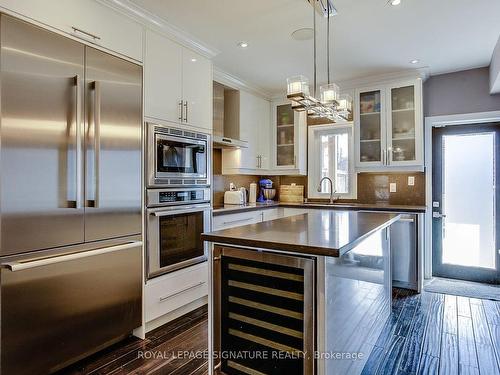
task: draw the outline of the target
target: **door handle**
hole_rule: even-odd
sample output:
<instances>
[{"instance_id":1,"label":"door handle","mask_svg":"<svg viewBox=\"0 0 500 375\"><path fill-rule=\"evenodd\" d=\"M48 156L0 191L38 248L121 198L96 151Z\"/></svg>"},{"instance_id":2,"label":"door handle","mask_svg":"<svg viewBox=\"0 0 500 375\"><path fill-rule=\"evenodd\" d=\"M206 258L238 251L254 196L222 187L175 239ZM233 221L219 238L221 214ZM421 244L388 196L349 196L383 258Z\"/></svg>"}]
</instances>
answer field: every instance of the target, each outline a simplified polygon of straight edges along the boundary
<instances>
[{"instance_id":1,"label":"door handle","mask_svg":"<svg viewBox=\"0 0 500 375\"><path fill-rule=\"evenodd\" d=\"M94 195L94 200L88 200L88 207L99 208L99 199L100 161L100 138L101 104L101 86L99 81L94 81L92 85L94 90L94 109L93 113L94 127L94 176L95 182L94 184L95 188Z\"/></svg>"},{"instance_id":2,"label":"door handle","mask_svg":"<svg viewBox=\"0 0 500 375\"><path fill-rule=\"evenodd\" d=\"M109 253L129 249L135 247L142 246L142 241L133 241L131 242L119 245L102 248L63 255L47 258L36 259L24 262L10 262L1 264L2 267L8 269L13 272L19 271L65 262Z\"/></svg>"},{"instance_id":3,"label":"door handle","mask_svg":"<svg viewBox=\"0 0 500 375\"><path fill-rule=\"evenodd\" d=\"M81 165L81 108L80 85L80 75L73 76L73 82L75 89L75 112L75 133L76 137L75 152L76 157L75 158L75 199L68 199L67 204L68 208L80 209L81 183L80 179L81 173L80 169Z\"/></svg>"},{"instance_id":4,"label":"door handle","mask_svg":"<svg viewBox=\"0 0 500 375\"><path fill-rule=\"evenodd\" d=\"M95 40L99 40L101 39L100 37L96 35L81 29L76 27L72 26L73 32L75 34L82 34L88 38L89 37Z\"/></svg>"},{"instance_id":5,"label":"door handle","mask_svg":"<svg viewBox=\"0 0 500 375\"><path fill-rule=\"evenodd\" d=\"M178 104L179 106L179 116L178 118L182 123L183 119L183 100L180 100Z\"/></svg>"},{"instance_id":6,"label":"door handle","mask_svg":"<svg viewBox=\"0 0 500 375\"><path fill-rule=\"evenodd\" d=\"M442 214L438 212L433 212L432 215L433 218L444 218L447 216L444 214Z\"/></svg>"},{"instance_id":7,"label":"door handle","mask_svg":"<svg viewBox=\"0 0 500 375\"><path fill-rule=\"evenodd\" d=\"M174 297L191 290L199 287L207 283L203 281L204 282L199 282L195 284L185 288L173 293L159 298L159 302L163 302L169 299Z\"/></svg>"},{"instance_id":8,"label":"door handle","mask_svg":"<svg viewBox=\"0 0 500 375\"><path fill-rule=\"evenodd\" d=\"M246 218L235 220L228 222L223 222L224 225L227 225L235 223L245 222L249 221L253 219L253 217L248 217L250 218Z\"/></svg>"},{"instance_id":9,"label":"door handle","mask_svg":"<svg viewBox=\"0 0 500 375\"><path fill-rule=\"evenodd\" d=\"M187 124L188 120L188 103L186 100L184 104L185 111L184 122L186 122Z\"/></svg>"}]
</instances>

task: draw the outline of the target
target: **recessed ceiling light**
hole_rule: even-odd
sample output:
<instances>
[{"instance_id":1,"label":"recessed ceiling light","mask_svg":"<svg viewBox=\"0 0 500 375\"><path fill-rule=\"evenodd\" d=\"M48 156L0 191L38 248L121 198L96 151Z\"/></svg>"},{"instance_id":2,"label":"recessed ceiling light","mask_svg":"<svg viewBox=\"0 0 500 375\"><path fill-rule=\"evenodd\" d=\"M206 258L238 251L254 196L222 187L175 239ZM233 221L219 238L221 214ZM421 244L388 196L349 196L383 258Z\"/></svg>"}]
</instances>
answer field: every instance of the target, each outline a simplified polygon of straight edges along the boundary
<instances>
[{"instance_id":1,"label":"recessed ceiling light","mask_svg":"<svg viewBox=\"0 0 500 375\"><path fill-rule=\"evenodd\" d=\"M241 41L236 44L241 48L247 48L249 44L247 43L249 42Z\"/></svg>"},{"instance_id":2,"label":"recessed ceiling light","mask_svg":"<svg viewBox=\"0 0 500 375\"><path fill-rule=\"evenodd\" d=\"M418 64L420 61L421 60L415 59L414 59L409 62L412 64Z\"/></svg>"},{"instance_id":3,"label":"recessed ceiling light","mask_svg":"<svg viewBox=\"0 0 500 375\"><path fill-rule=\"evenodd\" d=\"M198 60L196 58L192 58L191 61L191 62L195 62Z\"/></svg>"},{"instance_id":4,"label":"recessed ceiling light","mask_svg":"<svg viewBox=\"0 0 500 375\"><path fill-rule=\"evenodd\" d=\"M401 0L390 0L390 4L393 6L396 6L401 4Z\"/></svg>"},{"instance_id":5,"label":"recessed ceiling light","mask_svg":"<svg viewBox=\"0 0 500 375\"><path fill-rule=\"evenodd\" d=\"M292 39L299 41L304 41L313 39L314 34L314 30L311 28L302 28L294 31L291 34Z\"/></svg>"}]
</instances>

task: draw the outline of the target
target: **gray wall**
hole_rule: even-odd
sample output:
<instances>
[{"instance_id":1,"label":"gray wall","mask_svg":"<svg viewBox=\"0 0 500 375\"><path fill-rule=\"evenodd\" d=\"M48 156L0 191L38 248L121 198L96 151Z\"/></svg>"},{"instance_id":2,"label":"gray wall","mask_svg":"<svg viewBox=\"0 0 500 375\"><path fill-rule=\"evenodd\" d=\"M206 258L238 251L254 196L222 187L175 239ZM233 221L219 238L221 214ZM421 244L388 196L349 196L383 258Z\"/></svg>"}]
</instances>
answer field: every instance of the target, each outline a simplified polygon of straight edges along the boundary
<instances>
[{"instance_id":1,"label":"gray wall","mask_svg":"<svg viewBox=\"0 0 500 375\"><path fill-rule=\"evenodd\" d=\"M468 113L494 111L500 111L500 94L494 95L489 95L489 67L481 68L433 76L428 79L424 84L424 94L423 98L424 106L424 116L435 116Z\"/></svg>"}]
</instances>

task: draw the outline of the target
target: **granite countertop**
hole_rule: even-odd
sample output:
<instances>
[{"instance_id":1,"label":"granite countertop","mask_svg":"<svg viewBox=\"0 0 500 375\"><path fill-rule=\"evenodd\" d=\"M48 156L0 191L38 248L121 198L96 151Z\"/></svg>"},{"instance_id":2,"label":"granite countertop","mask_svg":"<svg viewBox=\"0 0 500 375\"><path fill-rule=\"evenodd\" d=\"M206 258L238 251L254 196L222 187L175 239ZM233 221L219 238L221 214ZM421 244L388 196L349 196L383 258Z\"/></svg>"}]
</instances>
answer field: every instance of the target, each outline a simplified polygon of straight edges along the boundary
<instances>
[{"instance_id":1,"label":"granite countertop","mask_svg":"<svg viewBox=\"0 0 500 375\"><path fill-rule=\"evenodd\" d=\"M297 203L287 203L273 202L271 203L259 203L243 205L229 205L215 206L213 209L214 216L232 213L280 207L305 208L315 208L337 210L365 210L378 211L401 212L410 212L421 213L425 212L426 208L425 206L404 205L394 205L383 203L375 203L371 204L363 203L338 203L331 205L319 202Z\"/></svg>"},{"instance_id":2,"label":"granite countertop","mask_svg":"<svg viewBox=\"0 0 500 375\"><path fill-rule=\"evenodd\" d=\"M308 254L338 257L343 255L369 236L377 231L389 226L400 218L399 214L394 213L324 210L317 210L309 213L223 230L202 234L202 240L218 243L280 250Z\"/></svg>"}]
</instances>

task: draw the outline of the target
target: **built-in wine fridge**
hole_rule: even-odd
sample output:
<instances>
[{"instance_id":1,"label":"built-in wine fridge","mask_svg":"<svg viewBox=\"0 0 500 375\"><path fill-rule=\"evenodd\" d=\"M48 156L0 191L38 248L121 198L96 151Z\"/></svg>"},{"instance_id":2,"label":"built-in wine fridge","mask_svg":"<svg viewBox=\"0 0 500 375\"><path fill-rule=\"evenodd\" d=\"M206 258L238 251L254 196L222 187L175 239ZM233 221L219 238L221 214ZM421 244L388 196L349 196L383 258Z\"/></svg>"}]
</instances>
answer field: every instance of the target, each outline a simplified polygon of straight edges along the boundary
<instances>
[{"instance_id":1,"label":"built-in wine fridge","mask_svg":"<svg viewBox=\"0 0 500 375\"><path fill-rule=\"evenodd\" d=\"M314 290L315 260L307 257L291 256L229 247L215 246L213 254L214 264L214 322L221 322L214 325L215 372L231 375L250 374L314 374L315 326L315 301Z\"/></svg>"}]
</instances>

